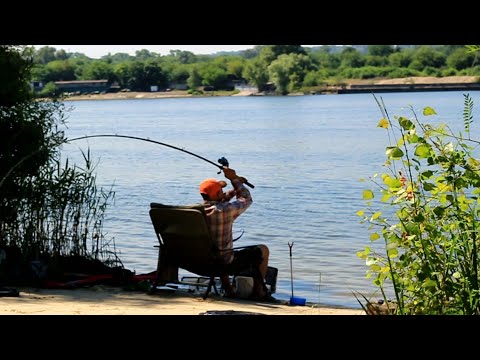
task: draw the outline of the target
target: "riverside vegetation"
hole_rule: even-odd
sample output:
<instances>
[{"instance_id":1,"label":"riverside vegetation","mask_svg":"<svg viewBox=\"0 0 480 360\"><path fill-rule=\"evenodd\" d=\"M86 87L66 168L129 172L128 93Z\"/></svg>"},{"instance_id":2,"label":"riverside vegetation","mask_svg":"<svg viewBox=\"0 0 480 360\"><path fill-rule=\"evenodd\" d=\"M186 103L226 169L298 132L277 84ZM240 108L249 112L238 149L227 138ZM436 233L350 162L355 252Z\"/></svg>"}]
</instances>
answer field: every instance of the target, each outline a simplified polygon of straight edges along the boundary
<instances>
[{"instance_id":1,"label":"riverside vegetation","mask_svg":"<svg viewBox=\"0 0 480 360\"><path fill-rule=\"evenodd\" d=\"M479 265L478 252L480 242L478 234L480 179L480 164L477 151L480 141L472 138L471 129L474 103L469 94L464 94L463 131L454 132L446 123L432 124L420 119L418 114L411 107L412 119L401 116L390 117L384 103L376 99L383 116L377 126L386 131L389 144L386 148L385 172L380 175L374 174L370 179L374 187L363 191L366 208L356 213L371 231L370 240L374 242L383 239L385 245L383 254L375 252L368 245L356 255L365 260L368 267L367 274L383 295L384 303L388 308L390 303L386 295L387 288L392 288L396 301L389 309L393 314L447 314L480 315ZM433 108L425 107L421 115L426 118L437 115ZM468 46L469 50L476 54L480 51L480 46ZM366 311L370 300L365 298L367 306L362 305Z\"/></svg>"},{"instance_id":2,"label":"riverside vegetation","mask_svg":"<svg viewBox=\"0 0 480 360\"><path fill-rule=\"evenodd\" d=\"M390 117L382 101L377 100L383 115L377 126L387 132L389 143L386 149L385 173L373 175L370 179L376 187L362 191L367 208L356 213L371 230L370 241L384 240L386 253L382 254L373 251L369 245L357 255L367 261L368 275L383 294L385 304L389 304L386 294L387 287L393 287L396 303L392 311L398 314L449 314L480 315L479 265L478 252L480 242L478 234L478 223L480 212L480 161L475 157L480 141L471 138L473 102L469 94L464 94L463 131L457 134L446 124L435 125L421 120L418 114L411 107L412 119L401 116ZM425 107L421 116L428 117L437 115L432 107Z\"/></svg>"},{"instance_id":3,"label":"riverside vegetation","mask_svg":"<svg viewBox=\"0 0 480 360\"><path fill-rule=\"evenodd\" d=\"M0 50L0 73L2 77L2 86L0 90L0 283L34 282L45 276L63 273L67 265L65 259L78 262L86 259L113 267L122 266L115 253L113 239L107 240L102 231L104 214L108 204L114 197L114 192L96 188L93 165L88 152L84 154L85 164L83 168L61 162L61 145L67 141L62 130L69 110L63 103L56 101L34 101L28 82L31 64L22 54L20 47L1 45Z\"/></svg>"},{"instance_id":4,"label":"riverside vegetation","mask_svg":"<svg viewBox=\"0 0 480 360\"><path fill-rule=\"evenodd\" d=\"M64 50L46 46L37 50L29 49L33 60L32 81L46 85L39 89L39 96L44 97L59 95L62 90L56 86L56 82L78 80L107 80L109 84L116 83L118 89L129 90L135 92L149 92L152 86L157 87L159 91L184 89L193 95L200 95L205 88L210 95L212 91L232 91L237 84L242 88L255 87L260 92L273 92L283 95L291 93L316 93L329 92L333 88L342 87L353 80L389 79L415 77L480 76L480 67L476 61L476 53L462 45L449 45L431 46L427 45L409 46L376 45L360 46L323 46L310 48L299 45L260 45L248 50L230 54L196 55L188 51L173 50L167 55L162 56L144 49L136 52L134 56L125 53L109 54L99 59L91 59L81 53L68 53Z\"/></svg>"}]
</instances>

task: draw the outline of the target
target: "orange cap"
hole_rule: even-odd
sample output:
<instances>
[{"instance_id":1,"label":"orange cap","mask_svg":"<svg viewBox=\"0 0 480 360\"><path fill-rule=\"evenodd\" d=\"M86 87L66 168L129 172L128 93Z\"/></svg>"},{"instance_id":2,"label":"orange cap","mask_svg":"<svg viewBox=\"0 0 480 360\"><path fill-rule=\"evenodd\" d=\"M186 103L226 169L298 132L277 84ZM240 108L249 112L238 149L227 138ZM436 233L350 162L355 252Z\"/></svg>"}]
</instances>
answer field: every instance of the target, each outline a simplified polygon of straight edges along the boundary
<instances>
[{"instance_id":1,"label":"orange cap","mask_svg":"<svg viewBox=\"0 0 480 360\"><path fill-rule=\"evenodd\" d=\"M202 193L208 195L210 199L213 199L218 194L219 190L227 185L225 181L219 181L215 179L212 178L202 181L199 188L201 195Z\"/></svg>"}]
</instances>

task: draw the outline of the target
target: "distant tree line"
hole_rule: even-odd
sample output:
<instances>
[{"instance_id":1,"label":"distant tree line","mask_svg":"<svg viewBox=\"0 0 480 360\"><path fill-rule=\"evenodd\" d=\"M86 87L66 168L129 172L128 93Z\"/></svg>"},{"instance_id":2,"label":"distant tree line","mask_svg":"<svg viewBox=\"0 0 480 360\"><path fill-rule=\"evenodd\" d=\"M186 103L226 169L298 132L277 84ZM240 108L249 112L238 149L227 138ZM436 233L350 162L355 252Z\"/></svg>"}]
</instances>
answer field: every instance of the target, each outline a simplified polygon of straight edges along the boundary
<instances>
[{"instance_id":1,"label":"distant tree line","mask_svg":"<svg viewBox=\"0 0 480 360\"><path fill-rule=\"evenodd\" d=\"M124 53L109 54L99 59L92 59L80 53L68 53L63 50L48 46L33 51L34 66L32 71L34 80L48 84L47 89L53 90L52 84L56 81L85 80L107 80L118 83L121 88L127 88L133 91L148 91L153 84L164 90L176 84L183 84L192 90L202 86L210 86L220 90L231 90L234 82L244 82L258 87L259 91L264 91L273 85L277 92L282 94L344 83L347 79L402 78L412 76L433 76L438 77L467 75L474 76L480 75L480 67L476 60L477 53L469 51L465 45L435 45L398 46L390 45L301 47L301 45L262 45L243 51L209 55L197 55L189 51L173 50L166 56L145 49L137 51L134 56Z\"/></svg>"}]
</instances>

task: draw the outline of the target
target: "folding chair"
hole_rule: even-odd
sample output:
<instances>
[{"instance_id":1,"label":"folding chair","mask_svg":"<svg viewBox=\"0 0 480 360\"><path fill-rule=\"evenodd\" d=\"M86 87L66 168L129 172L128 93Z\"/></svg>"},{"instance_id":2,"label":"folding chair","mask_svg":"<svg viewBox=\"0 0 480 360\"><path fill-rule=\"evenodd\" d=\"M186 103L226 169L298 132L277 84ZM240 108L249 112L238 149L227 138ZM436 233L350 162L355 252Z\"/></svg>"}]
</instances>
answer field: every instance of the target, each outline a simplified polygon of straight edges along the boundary
<instances>
[{"instance_id":1,"label":"folding chair","mask_svg":"<svg viewBox=\"0 0 480 360\"><path fill-rule=\"evenodd\" d=\"M234 269L224 263L220 252L211 236L206 217L203 204L198 204L183 206L176 206L157 203L151 203L149 213L159 244L159 249L156 278L150 292L154 293L158 285L175 284L183 284L197 287L202 285L198 282L179 281L177 271L181 268L198 275L209 278L208 284L204 284L207 288L202 298L207 298L212 288L218 293L215 282L215 278L225 275L237 275L240 269ZM253 276L261 276L257 268L258 273L254 273ZM242 248L238 247L231 250Z\"/></svg>"}]
</instances>

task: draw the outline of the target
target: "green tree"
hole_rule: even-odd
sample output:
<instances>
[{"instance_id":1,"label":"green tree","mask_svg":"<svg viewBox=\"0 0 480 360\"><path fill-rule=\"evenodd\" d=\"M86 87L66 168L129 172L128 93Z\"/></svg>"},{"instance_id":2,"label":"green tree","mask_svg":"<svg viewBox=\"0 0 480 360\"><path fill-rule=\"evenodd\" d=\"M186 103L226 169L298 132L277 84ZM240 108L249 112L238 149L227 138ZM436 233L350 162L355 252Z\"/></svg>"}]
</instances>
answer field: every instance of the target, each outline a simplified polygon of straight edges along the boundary
<instances>
[{"instance_id":1,"label":"green tree","mask_svg":"<svg viewBox=\"0 0 480 360\"><path fill-rule=\"evenodd\" d=\"M243 73L243 77L252 84L256 85L259 91L263 91L265 87L269 80L268 72L267 68L266 63L259 58L255 58L248 61Z\"/></svg>"},{"instance_id":2,"label":"green tree","mask_svg":"<svg viewBox=\"0 0 480 360\"><path fill-rule=\"evenodd\" d=\"M340 55L336 54L329 53L327 49L323 48L322 50L315 52L313 52L311 56L313 60L317 65L320 68L333 69L337 69L340 65L341 61L339 56Z\"/></svg>"},{"instance_id":3,"label":"green tree","mask_svg":"<svg viewBox=\"0 0 480 360\"><path fill-rule=\"evenodd\" d=\"M187 84L190 89L194 89L202 84L202 79L196 66L193 66L190 71L189 76L187 80Z\"/></svg>"},{"instance_id":4,"label":"green tree","mask_svg":"<svg viewBox=\"0 0 480 360\"><path fill-rule=\"evenodd\" d=\"M168 79L166 75L162 70L157 60L150 59L144 62L138 61L134 61L132 62L128 61L116 64L114 67L114 72L121 86L136 91L150 91L150 86L155 85L162 87L166 87L167 85Z\"/></svg>"},{"instance_id":5,"label":"green tree","mask_svg":"<svg viewBox=\"0 0 480 360\"><path fill-rule=\"evenodd\" d=\"M147 60L144 64L143 72L143 76L145 84L145 88L149 91L151 85L156 85L162 87L166 87L168 84L168 80L167 76L163 71L157 60Z\"/></svg>"},{"instance_id":6,"label":"green tree","mask_svg":"<svg viewBox=\"0 0 480 360\"><path fill-rule=\"evenodd\" d=\"M213 86L218 89L222 89L225 88L227 80L227 75L226 71L222 68L213 64L207 64L200 69L199 68L199 73L202 78L202 85L208 85Z\"/></svg>"},{"instance_id":7,"label":"green tree","mask_svg":"<svg viewBox=\"0 0 480 360\"><path fill-rule=\"evenodd\" d=\"M267 45L262 48L259 55L260 59L265 62L267 66L281 55L284 54L292 54L290 53L299 54L307 54L301 45Z\"/></svg>"},{"instance_id":8,"label":"green tree","mask_svg":"<svg viewBox=\"0 0 480 360\"><path fill-rule=\"evenodd\" d=\"M56 50L55 56L56 60L68 60L70 56L66 52L65 50L61 49L57 51Z\"/></svg>"},{"instance_id":9,"label":"green tree","mask_svg":"<svg viewBox=\"0 0 480 360\"><path fill-rule=\"evenodd\" d=\"M56 86L54 82L48 82L44 87L39 93L38 96L41 97L50 98L54 98L58 96L59 95L59 91Z\"/></svg>"},{"instance_id":10,"label":"green tree","mask_svg":"<svg viewBox=\"0 0 480 360\"><path fill-rule=\"evenodd\" d=\"M395 67L402 68L407 67L411 64L413 54L413 50L409 49L407 49L402 51L393 53L388 57L388 61L390 65Z\"/></svg>"},{"instance_id":11,"label":"green tree","mask_svg":"<svg viewBox=\"0 0 480 360\"><path fill-rule=\"evenodd\" d=\"M274 60L268 68L269 76L276 86L276 91L284 95L288 93L299 89L303 83L303 80L307 71L311 65L310 58L306 55L293 53L280 55L275 61Z\"/></svg>"},{"instance_id":12,"label":"green tree","mask_svg":"<svg viewBox=\"0 0 480 360\"><path fill-rule=\"evenodd\" d=\"M120 53L122 52L113 54L109 53L106 55L101 57L101 60L103 60L109 63L115 64L124 62L129 61L134 59L135 58L127 53Z\"/></svg>"},{"instance_id":13,"label":"green tree","mask_svg":"<svg viewBox=\"0 0 480 360\"><path fill-rule=\"evenodd\" d=\"M175 60L176 61L181 64L191 64L196 62L197 60L197 56L193 53L189 51L177 50L170 50L170 56L172 56Z\"/></svg>"},{"instance_id":14,"label":"green tree","mask_svg":"<svg viewBox=\"0 0 480 360\"><path fill-rule=\"evenodd\" d=\"M114 73L119 82L120 86L124 88L128 88L129 81L131 77L131 62L129 61L121 61L123 62L115 63L113 69L114 69Z\"/></svg>"},{"instance_id":15,"label":"green tree","mask_svg":"<svg viewBox=\"0 0 480 360\"><path fill-rule=\"evenodd\" d=\"M312 71L313 72L308 72L305 76L303 83L303 85L308 87L313 86L317 86L323 83L323 80L320 73Z\"/></svg>"},{"instance_id":16,"label":"green tree","mask_svg":"<svg viewBox=\"0 0 480 360\"><path fill-rule=\"evenodd\" d=\"M238 58L233 58L228 61L227 66L227 73L231 74L236 78L241 80L242 76L244 69L246 65L246 61L244 59L240 58L236 57Z\"/></svg>"},{"instance_id":17,"label":"green tree","mask_svg":"<svg viewBox=\"0 0 480 360\"><path fill-rule=\"evenodd\" d=\"M45 46L35 51L34 55L34 59L35 63L44 64L46 64L52 61L57 60L56 52L57 52L56 48L48 46Z\"/></svg>"},{"instance_id":18,"label":"green tree","mask_svg":"<svg viewBox=\"0 0 480 360\"><path fill-rule=\"evenodd\" d=\"M362 56L357 50L352 47L347 47L341 52L340 57L341 63L341 67L345 68L347 67L354 68L358 68L363 66L364 64L364 60Z\"/></svg>"},{"instance_id":19,"label":"green tree","mask_svg":"<svg viewBox=\"0 0 480 360\"><path fill-rule=\"evenodd\" d=\"M383 56L373 55L368 55L364 57L365 61L365 66L371 66L380 67L388 65L388 58Z\"/></svg>"},{"instance_id":20,"label":"green tree","mask_svg":"<svg viewBox=\"0 0 480 360\"><path fill-rule=\"evenodd\" d=\"M32 95L29 83L31 75L31 71L33 64L30 55L30 50L23 46L0 45L0 70L0 85L0 106L10 107L17 103L28 100Z\"/></svg>"},{"instance_id":21,"label":"green tree","mask_svg":"<svg viewBox=\"0 0 480 360\"><path fill-rule=\"evenodd\" d=\"M63 81L67 81L76 80L75 69L72 64L69 60L55 60L50 62L45 66L44 71L45 71L44 76L42 80L45 82Z\"/></svg>"},{"instance_id":22,"label":"green tree","mask_svg":"<svg viewBox=\"0 0 480 360\"><path fill-rule=\"evenodd\" d=\"M190 70L192 66L184 64L180 64L176 66L170 71L170 81L177 83L186 84L188 79L190 76Z\"/></svg>"},{"instance_id":23,"label":"green tree","mask_svg":"<svg viewBox=\"0 0 480 360\"><path fill-rule=\"evenodd\" d=\"M427 46L422 46L415 51L412 57L412 62L410 65L413 69L421 71L427 67L440 68L445 65L446 57L443 53L431 47Z\"/></svg>"},{"instance_id":24,"label":"green tree","mask_svg":"<svg viewBox=\"0 0 480 360\"><path fill-rule=\"evenodd\" d=\"M46 103L33 101L29 85L31 64L31 50L22 46L0 45L0 74L2 81L2 87L0 87L0 197L2 204L0 211L0 226L2 220L6 222L11 221L16 215L15 205L29 190L19 185L22 180L28 177L37 176L41 167L45 165L51 157L54 147L61 143L63 139L61 134L51 130L55 120L54 115L59 114L60 119L62 113L56 103Z\"/></svg>"},{"instance_id":25,"label":"green tree","mask_svg":"<svg viewBox=\"0 0 480 360\"><path fill-rule=\"evenodd\" d=\"M159 56L158 54L154 52L150 52L149 50L145 49L140 49L142 50L137 50L135 53L135 57L137 61L145 61L145 60L157 58Z\"/></svg>"},{"instance_id":26,"label":"green tree","mask_svg":"<svg viewBox=\"0 0 480 360\"><path fill-rule=\"evenodd\" d=\"M465 47L460 47L462 48L458 48L451 53L446 60L446 63L448 66L457 70L461 70L469 68L475 63L476 57L476 53L469 52Z\"/></svg>"},{"instance_id":27,"label":"green tree","mask_svg":"<svg viewBox=\"0 0 480 360\"><path fill-rule=\"evenodd\" d=\"M85 65L84 65L82 74L81 79L86 80L102 80L106 79L110 82L116 81L116 78L113 67L105 61L101 60L95 60L97 61L92 61Z\"/></svg>"},{"instance_id":28,"label":"green tree","mask_svg":"<svg viewBox=\"0 0 480 360\"><path fill-rule=\"evenodd\" d=\"M127 82L127 87L135 91L147 91L149 84L147 79L145 75L145 64L140 61L134 61L129 64L129 76Z\"/></svg>"},{"instance_id":29,"label":"green tree","mask_svg":"<svg viewBox=\"0 0 480 360\"><path fill-rule=\"evenodd\" d=\"M251 49L247 49L243 51L241 51L241 56L246 59L250 59L254 58L258 56L263 46L259 45L258 45Z\"/></svg>"},{"instance_id":30,"label":"green tree","mask_svg":"<svg viewBox=\"0 0 480 360\"><path fill-rule=\"evenodd\" d=\"M390 55L396 51L392 45L368 45L368 54L372 56L388 57Z\"/></svg>"}]
</instances>

